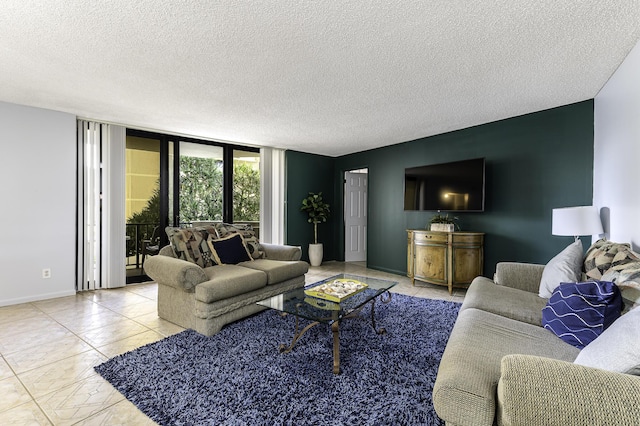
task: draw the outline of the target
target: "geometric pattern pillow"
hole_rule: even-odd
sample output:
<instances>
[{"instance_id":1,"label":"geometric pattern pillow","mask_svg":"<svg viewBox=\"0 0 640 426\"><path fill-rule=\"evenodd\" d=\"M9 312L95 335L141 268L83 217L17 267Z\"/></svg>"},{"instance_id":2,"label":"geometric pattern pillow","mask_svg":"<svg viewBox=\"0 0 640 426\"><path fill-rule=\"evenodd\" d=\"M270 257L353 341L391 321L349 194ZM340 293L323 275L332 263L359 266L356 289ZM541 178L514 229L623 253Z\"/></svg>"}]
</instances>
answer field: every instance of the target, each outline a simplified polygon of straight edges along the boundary
<instances>
[{"instance_id":1,"label":"geometric pattern pillow","mask_svg":"<svg viewBox=\"0 0 640 426\"><path fill-rule=\"evenodd\" d=\"M220 263L216 256L215 252L212 252L207 242L210 235L217 236L214 226L204 226L202 227L179 228L173 227L168 227L165 229L176 258L188 261L194 263L203 268L216 265Z\"/></svg>"},{"instance_id":2,"label":"geometric pattern pillow","mask_svg":"<svg viewBox=\"0 0 640 426\"><path fill-rule=\"evenodd\" d=\"M633 262L625 265L624 269L620 270L616 283L620 287L627 287L634 288L640 290L640 262Z\"/></svg>"},{"instance_id":3,"label":"geometric pattern pillow","mask_svg":"<svg viewBox=\"0 0 640 426\"><path fill-rule=\"evenodd\" d=\"M255 232L250 224L238 224L216 223L214 225L216 229L218 239L227 237L236 233L241 235L245 246L253 259L258 259L266 257L263 247L260 244Z\"/></svg>"},{"instance_id":4,"label":"geometric pattern pillow","mask_svg":"<svg viewBox=\"0 0 640 426\"><path fill-rule=\"evenodd\" d=\"M625 269L627 265L631 263L640 261L636 254L629 248L623 248L616 253L611 264L611 269L619 271Z\"/></svg>"},{"instance_id":5,"label":"geometric pattern pillow","mask_svg":"<svg viewBox=\"0 0 640 426\"><path fill-rule=\"evenodd\" d=\"M583 272L586 280L591 279L597 280L601 279L603 274L611 267L615 260L617 254L622 251L627 251L631 248L629 244L612 242L605 239L601 239L592 244L592 245L587 251L584 261L583 268ZM618 264L622 259L617 259Z\"/></svg>"},{"instance_id":6,"label":"geometric pattern pillow","mask_svg":"<svg viewBox=\"0 0 640 426\"><path fill-rule=\"evenodd\" d=\"M625 249L618 251L614 257L609 269L603 273L602 280L612 282L622 289L627 288L634 288L640 290L640 259L637 254L626 248Z\"/></svg>"},{"instance_id":7,"label":"geometric pattern pillow","mask_svg":"<svg viewBox=\"0 0 640 426\"><path fill-rule=\"evenodd\" d=\"M619 287L631 287L640 289L640 260L635 253L634 253L628 248L617 253L612 263L610 270L619 272L615 282Z\"/></svg>"},{"instance_id":8,"label":"geometric pattern pillow","mask_svg":"<svg viewBox=\"0 0 640 426\"><path fill-rule=\"evenodd\" d=\"M581 349L593 341L621 315L623 305L620 291L616 285L610 282L593 280L579 283L562 283L556 288L542 312L542 322L544 327L552 332L567 343Z\"/></svg>"}]
</instances>

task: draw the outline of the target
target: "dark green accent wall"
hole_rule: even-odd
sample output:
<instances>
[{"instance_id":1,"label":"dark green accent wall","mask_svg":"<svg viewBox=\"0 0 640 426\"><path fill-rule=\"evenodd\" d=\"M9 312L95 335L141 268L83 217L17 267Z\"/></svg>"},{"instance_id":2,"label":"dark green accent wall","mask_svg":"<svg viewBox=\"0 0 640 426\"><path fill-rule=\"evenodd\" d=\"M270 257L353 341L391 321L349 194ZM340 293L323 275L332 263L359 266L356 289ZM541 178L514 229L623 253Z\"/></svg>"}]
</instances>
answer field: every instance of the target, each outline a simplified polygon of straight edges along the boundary
<instances>
[{"instance_id":1,"label":"dark green accent wall","mask_svg":"<svg viewBox=\"0 0 640 426\"><path fill-rule=\"evenodd\" d=\"M331 215L327 223L318 225L318 241L324 245L324 260L334 260L339 257L336 251L337 245L334 235L336 228L333 224L341 220L341 215L336 217L336 201L334 197L334 158L288 150L285 155L286 171L286 243L291 245L302 246L304 259L308 261L308 244L313 242L313 225L307 221L308 217L307 213L300 211L302 200L307 197L309 192L322 192L325 202L330 203Z\"/></svg>"},{"instance_id":2,"label":"dark green accent wall","mask_svg":"<svg viewBox=\"0 0 640 426\"><path fill-rule=\"evenodd\" d=\"M545 263L572 241L571 237L551 236L551 216L553 207L592 205L593 171L593 99L578 103L382 148L335 158L292 153L287 156L287 185L300 188L306 180L314 184L333 168L333 211L342 212L343 183L344 171L365 167L369 169L368 197L368 230L367 265L371 268L401 274L406 274L406 228L424 229L434 212L403 211L404 168L481 157L486 158L486 182L485 211L481 213L457 213L462 230L486 233L484 275L492 278L497 261L512 261ZM331 224L331 240L325 240L325 259L343 260L344 254L344 232L341 213ZM314 169L313 162L322 164L321 173L311 178L306 177L306 169ZM288 217L287 232L299 232L299 224ZM585 238L583 242L588 247L591 238ZM290 157L296 160L295 166L289 162Z\"/></svg>"}]
</instances>

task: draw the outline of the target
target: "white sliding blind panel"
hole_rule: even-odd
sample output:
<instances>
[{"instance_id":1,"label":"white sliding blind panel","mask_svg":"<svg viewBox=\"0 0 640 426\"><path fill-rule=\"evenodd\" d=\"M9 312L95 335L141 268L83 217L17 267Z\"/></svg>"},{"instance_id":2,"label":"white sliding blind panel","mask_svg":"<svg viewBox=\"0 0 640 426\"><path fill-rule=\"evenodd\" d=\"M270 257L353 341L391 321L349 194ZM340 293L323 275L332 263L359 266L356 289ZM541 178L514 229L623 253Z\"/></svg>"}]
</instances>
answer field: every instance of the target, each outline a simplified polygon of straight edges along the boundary
<instances>
[{"instance_id":1,"label":"white sliding blind panel","mask_svg":"<svg viewBox=\"0 0 640 426\"><path fill-rule=\"evenodd\" d=\"M261 174L261 195L260 218L260 239L266 243L279 244L285 244L285 238L284 226L285 222L285 190L284 167L285 151L280 149L268 148L263 148L260 150L261 156L260 162Z\"/></svg>"},{"instance_id":2,"label":"white sliding blind panel","mask_svg":"<svg viewBox=\"0 0 640 426\"><path fill-rule=\"evenodd\" d=\"M81 120L78 120L77 138L78 142L78 172L77 183L78 187L77 216L78 229L77 248L77 272L76 287L78 291L125 286L125 239L126 227L124 213L124 165L125 131L123 127Z\"/></svg>"}]
</instances>

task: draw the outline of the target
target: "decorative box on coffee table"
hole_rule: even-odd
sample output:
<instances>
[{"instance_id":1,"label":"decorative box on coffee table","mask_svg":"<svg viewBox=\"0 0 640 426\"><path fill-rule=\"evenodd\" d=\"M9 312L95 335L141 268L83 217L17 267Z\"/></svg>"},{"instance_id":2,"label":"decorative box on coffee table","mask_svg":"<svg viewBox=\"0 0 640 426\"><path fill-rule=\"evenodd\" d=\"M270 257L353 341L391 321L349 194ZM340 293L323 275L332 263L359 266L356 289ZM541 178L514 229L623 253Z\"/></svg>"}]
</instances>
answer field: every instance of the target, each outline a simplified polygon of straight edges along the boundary
<instances>
[{"instance_id":1,"label":"decorative box on coffee table","mask_svg":"<svg viewBox=\"0 0 640 426\"><path fill-rule=\"evenodd\" d=\"M453 287L467 287L475 277L482 275L483 269L483 247L484 233L470 232L445 232L422 230L407 230L408 236L407 263L407 275L415 286L415 280L448 287L449 293L453 292Z\"/></svg>"}]
</instances>

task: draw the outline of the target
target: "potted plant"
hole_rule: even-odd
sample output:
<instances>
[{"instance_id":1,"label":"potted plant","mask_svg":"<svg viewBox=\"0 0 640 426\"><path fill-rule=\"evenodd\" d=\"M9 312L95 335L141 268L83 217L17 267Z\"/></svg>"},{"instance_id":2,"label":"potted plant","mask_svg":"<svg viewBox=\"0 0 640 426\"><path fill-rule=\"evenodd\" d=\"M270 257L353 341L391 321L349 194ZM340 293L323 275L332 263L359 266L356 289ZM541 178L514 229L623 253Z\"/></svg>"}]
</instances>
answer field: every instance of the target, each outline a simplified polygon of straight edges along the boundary
<instances>
[{"instance_id":1,"label":"potted plant","mask_svg":"<svg viewBox=\"0 0 640 426\"><path fill-rule=\"evenodd\" d=\"M330 208L329 204L324 202L322 196L322 192L317 193L317 194L310 192L308 196L304 199L302 201L301 211L307 212L308 216L308 222L313 223L314 229L314 243L309 245L309 259L312 266L318 266L322 263L323 251L323 247L322 243L318 243L318 233L317 228L319 223L326 222L330 214Z\"/></svg>"},{"instance_id":2,"label":"potted plant","mask_svg":"<svg viewBox=\"0 0 640 426\"><path fill-rule=\"evenodd\" d=\"M456 223L459 217L451 216L447 214L443 215L439 213L432 217L429 223L431 231L453 232L460 227Z\"/></svg>"}]
</instances>

